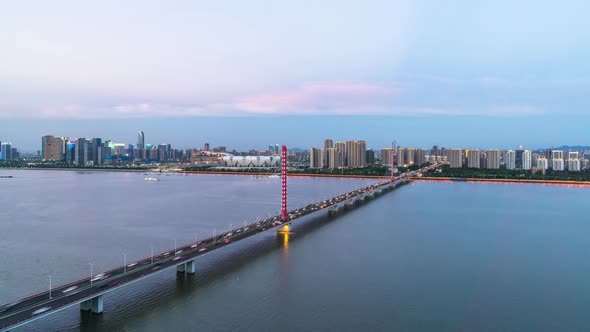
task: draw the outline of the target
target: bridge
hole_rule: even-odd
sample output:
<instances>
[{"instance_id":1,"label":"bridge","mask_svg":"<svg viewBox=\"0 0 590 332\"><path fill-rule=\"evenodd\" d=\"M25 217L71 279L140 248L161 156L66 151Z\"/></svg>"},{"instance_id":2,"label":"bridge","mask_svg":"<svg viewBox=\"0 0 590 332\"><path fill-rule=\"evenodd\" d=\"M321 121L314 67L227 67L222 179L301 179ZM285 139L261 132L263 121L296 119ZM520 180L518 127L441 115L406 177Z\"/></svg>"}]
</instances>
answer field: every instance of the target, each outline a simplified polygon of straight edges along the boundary
<instances>
[{"instance_id":1,"label":"bridge","mask_svg":"<svg viewBox=\"0 0 590 332\"><path fill-rule=\"evenodd\" d=\"M394 177L393 168L389 178L370 185L292 210L287 210L287 150L283 145L281 164L281 213L244 226L220 233L208 238L195 241L145 258L110 270L91 275L86 278L53 287L50 285L48 290L0 306L0 331L8 331L68 308L79 304L82 311L89 311L96 314L102 313L104 308L104 294L108 293L166 270L176 269L178 273L194 274L196 270L196 258L210 253L269 230L276 229L278 234L289 234L292 223L298 219L321 210L327 210L330 215L338 214L341 209L352 208L367 200L407 183L411 177L439 166L435 164L411 173L404 173L399 178Z\"/></svg>"}]
</instances>

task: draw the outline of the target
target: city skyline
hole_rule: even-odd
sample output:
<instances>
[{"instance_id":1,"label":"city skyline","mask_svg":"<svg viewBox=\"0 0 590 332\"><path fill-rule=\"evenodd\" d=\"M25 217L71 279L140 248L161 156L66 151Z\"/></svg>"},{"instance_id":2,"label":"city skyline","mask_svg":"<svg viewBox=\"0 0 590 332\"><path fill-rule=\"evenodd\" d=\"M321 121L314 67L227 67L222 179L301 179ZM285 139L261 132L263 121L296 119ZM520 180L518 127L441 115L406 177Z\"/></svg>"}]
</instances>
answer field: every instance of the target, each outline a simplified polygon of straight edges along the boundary
<instances>
[{"instance_id":1,"label":"city skyline","mask_svg":"<svg viewBox=\"0 0 590 332\"><path fill-rule=\"evenodd\" d=\"M410 117L402 123L394 121L389 117L319 117L324 121L305 122L308 129L303 136L294 123L299 116L265 117L225 118L221 125L218 118L190 118L173 120L175 130L167 130L159 119L146 120L147 125L143 127L134 127L144 122L128 119L119 121L119 126L111 126L108 120L87 121L83 120L1 120L0 126L4 127L0 133L0 141L10 142L24 152L33 153L40 149L39 137L47 135L67 136L71 138L82 137L100 137L126 143L136 143L138 131L147 132L147 142L154 144L168 143L183 149L201 147L204 142L225 146L231 149L244 150L255 148L264 149L271 142L284 144L291 148L307 149L328 136L340 141L361 137L367 141L369 148L380 149L391 145L391 140L398 140L398 145L417 147L428 149L434 145L447 148L516 149L521 146L531 150L552 148L566 145L573 146L577 145L590 146L590 142L584 136L585 122L581 121L570 122L562 117L552 118L552 124L564 129L555 135L548 135L543 131L537 131L533 134L524 136L518 141L490 129L490 120L480 122L480 126L461 128L461 122L442 130L439 138L424 135L425 131L436 130L437 118L426 119ZM515 120L502 125L507 130L518 131L524 124ZM264 127L265 136L254 136L250 134L256 126ZM542 120L534 119L526 122L527 126L536 128ZM341 125L354 127L343 135L338 129ZM575 132L576 139L559 138ZM247 132L236 132L235 128L245 127ZM26 131L21 130L22 126L28 127ZM391 126L383 120L392 121ZM333 126L323 126L325 122ZM503 122L507 119L496 119Z\"/></svg>"},{"instance_id":2,"label":"city skyline","mask_svg":"<svg viewBox=\"0 0 590 332\"><path fill-rule=\"evenodd\" d=\"M299 127L308 128L306 136L323 127L329 137L345 131L349 137L363 137L379 146L395 138L415 146L460 146L465 140L480 148L490 148L488 141L500 149L523 145L531 148L584 142L584 126L590 119L586 94L590 69L587 60L590 49L584 41L590 30L585 18L584 1L570 1L566 4L542 4L528 0L519 2L501 1L485 5L462 1L444 5L425 1L398 0L349 3L326 1L320 4L303 1L283 6L269 6L263 1L229 5L180 2L166 7L150 2L102 2L99 6L63 0L62 5L36 3L34 12L26 2L7 4L2 10L0 36L5 51L0 66L0 139L17 143L27 151L35 148L20 129L29 127L33 137L80 128L70 136L96 135L88 128L119 140L133 141L127 132L144 128L154 139L177 145L203 141L243 142L244 146L264 146L270 137L285 144L310 146L322 137L302 137Z\"/></svg>"}]
</instances>

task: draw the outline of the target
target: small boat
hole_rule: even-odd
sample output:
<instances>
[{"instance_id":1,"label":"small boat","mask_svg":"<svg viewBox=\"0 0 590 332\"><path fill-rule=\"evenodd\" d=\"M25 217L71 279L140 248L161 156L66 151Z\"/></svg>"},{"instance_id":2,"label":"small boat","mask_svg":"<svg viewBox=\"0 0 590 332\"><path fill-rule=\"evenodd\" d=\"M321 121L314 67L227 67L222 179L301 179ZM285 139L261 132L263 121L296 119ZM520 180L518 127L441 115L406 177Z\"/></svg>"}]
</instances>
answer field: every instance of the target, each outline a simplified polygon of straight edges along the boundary
<instances>
[{"instance_id":1,"label":"small boat","mask_svg":"<svg viewBox=\"0 0 590 332\"><path fill-rule=\"evenodd\" d=\"M0 176L0 178L13 178L13 176L11 175L4 175Z\"/></svg>"},{"instance_id":2,"label":"small boat","mask_svg":"<svg viewBox=\"0 0 590 332\"><path fill-rule=\"evenodd\" d=\"M157 178L151 177L147 177L143 179L146 181L156 181L154 182L161 181Z\"/></svg>"}]
</instances>

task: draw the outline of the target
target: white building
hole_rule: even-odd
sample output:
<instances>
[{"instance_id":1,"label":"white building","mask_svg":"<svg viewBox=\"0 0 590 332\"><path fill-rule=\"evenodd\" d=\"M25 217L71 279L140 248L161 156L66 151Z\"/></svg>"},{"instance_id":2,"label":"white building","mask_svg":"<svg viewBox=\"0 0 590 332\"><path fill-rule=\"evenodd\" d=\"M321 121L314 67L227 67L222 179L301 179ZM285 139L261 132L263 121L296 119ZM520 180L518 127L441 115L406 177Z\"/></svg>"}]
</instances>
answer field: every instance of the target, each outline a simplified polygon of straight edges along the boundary
<instances>
[{"instance_id":1,"label":"white building","mask_svg":"<svg viewBox=\"0 0 590 332\"><path fill-rule=\"evenodd\" d=\"M447 157L451 168L461 168L463 164L462 155L462 150L457 148L455 148L447 151Z\"/></svg>"},{"instance_id":2,"label":"white building","mask_svg":"<svg viewBox=\"0 0 590 332\"><path fill-rule=\"evenodd\" d=\"M581 169L581 163L579 159L579 153L575 151L569 151L568 154L567 169L570 171L580 171Z\"/></svg>"},{"instance_id":3,"label":"white building","mask_svg":"<svg viewBox=\"0 0 590 332\"><path fill-rule=\"evenodd\" d=\"M565 166L564 159L559 158L556 158L552 159L552 169L556 171L564 171L565 168L563 167Z\"/></svg>"},{"instance_id":4,"label":"white building","mask_svg":"<svg viewBox=\"0 0 590 332\"><path fill-rule=\"evenodd\" d=\"M532 168L532 155L530 150L524 150L522 154L522 169L525 170L531 170Z\"/></svg>"},{"instance_id":5,"label":"white building","mask_svg":"<svg viewBox=\"0 0 590 332\"><path fill-rule=\"evenodd\" d=\"M510 150L506 151L506 158L504 161L505 165L508 170L512 170L516 169L516 154L514 150Z\"/></svg>"},{"instance_id":6,"label":"white building","mask_svg":"<svg viewBox=\"0 0 590 332\"><path fill-rule=\"evenodd\" d=\"M227 167L277 167L280 165L281 157L279 156L225 156L221 158L222 164Z\"/></svg>"},{"instance_id":7,"label":"white building","mask_svg":"<svg viewBox=\"0 0 590 332\"><path fill-rule=\"evenodd\" d=\"M486 156L486 168L491 169L499 169L500 167L500 151L495 149L491 149L487 151Z\"/></svg>"},{"instance_id":8,"label":"white building","mask_svg":"<svg viewBox=\"0 0 590 332\"><path fill-rule=\"evenodd\" d=\"M568 170L571 171L580 171L581 169L580 159L568 159Z\"/></svg>"},{"instance_id":9,"label":"white building","mask_svg":"<svg viewBox=\"0 0 590 332\"><path fill-rule=\"evenodd\" d=\"M536 163L536 167L539 168L546 170L548 169L548 160L546 158L542 157L538 158Z\"/></svg>"},{"instance_id":10,"label":"white building","mask_svg":"<svg viewBox=\"0 0 590 332\"><path fill-rule=\"evenodd\" d=\"M480 153L478 149L469 149L471 150L467 150L467 167L472 168L480 168Z\"/></svg>"}]
</instances>

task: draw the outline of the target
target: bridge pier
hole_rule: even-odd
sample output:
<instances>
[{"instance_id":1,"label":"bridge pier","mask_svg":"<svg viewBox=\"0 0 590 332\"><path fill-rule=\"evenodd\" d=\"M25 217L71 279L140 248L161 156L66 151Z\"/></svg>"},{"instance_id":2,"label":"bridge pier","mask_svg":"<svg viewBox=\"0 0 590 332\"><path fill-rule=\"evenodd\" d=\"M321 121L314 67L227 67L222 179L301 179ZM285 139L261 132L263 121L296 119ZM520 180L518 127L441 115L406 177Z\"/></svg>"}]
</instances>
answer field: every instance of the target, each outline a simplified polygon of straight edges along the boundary
<instances>
[{"instance_id":1,"label":"bridge pier","mask_svg":"<svg viewBox=\"0 0 590 332\"><path fill-rule=\"evenodd\" d=\"M99 296L89 299L81 303L80 302L80 307L81 311L90 311L93 313L99 314L103 313L104 307L104 299L103 295L99 295Z\"/></svg>"},{"instance_id":2,"label":"bridge pier","mask_svg":"<svg viewBox=\"0 0 590 332\"><path fill-rule=\"evenodd\" d=\"M185 272L189 274L195 274L196 270L196 267L195 260L192 260L185 263Z\"/></svg>"},{"instance_id":3,"label":"bridge pier","mask_svg":"<svg viewBox=\"0 0 590 332\"><path fill-rule=\"evenodd\" d=\"M339 206L337 205L333 205L335 206L331 206L328 210L328 214L329 216L333 216L337 215L339 211Z\"/></svg>"},{"instance_id":4,"label":"bridge pier","mask_svg":"<svg viewBox=\"0 0 590 332\"><path fill-rule=\"evenodd\" d=\"M196 265L195 260L193 260L177 265L177 273L183 273L194 274L196 271Z\"/></svg>"},{"instance_id":5,"label":"bridge pier","mask_svg":"<svg viewBox=\"0 0 590 332\"><path fill-rule=\"evenodd\" d=\"M279 234L287 232L287 233L291 231L291 223L285 223L287 224L283 224L277 231Z\"/></svg>"}]
</instances>

